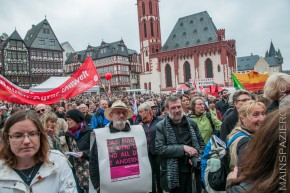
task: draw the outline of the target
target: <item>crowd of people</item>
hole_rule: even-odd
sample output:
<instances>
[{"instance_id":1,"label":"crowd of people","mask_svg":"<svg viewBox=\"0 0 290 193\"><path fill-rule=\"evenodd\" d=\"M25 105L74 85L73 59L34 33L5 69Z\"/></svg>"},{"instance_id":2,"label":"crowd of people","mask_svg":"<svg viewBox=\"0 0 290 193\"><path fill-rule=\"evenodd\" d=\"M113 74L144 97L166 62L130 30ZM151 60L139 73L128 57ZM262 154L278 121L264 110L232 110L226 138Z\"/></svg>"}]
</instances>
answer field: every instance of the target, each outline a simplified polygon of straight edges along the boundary
<instances>
[{"instance_id":1,"label":"crowd of people","mask_svg":"<svg viewBox=\"0 0 290 193\"><path fill-rule=\"evenodd\" d=\"M290 99L290 76L282 73L276 73L268 78L264 88L264 93L253 93L242 89L231 93L226 89L222 90L217 97L191 87L186 93L159 94L123 93L119 95L107 95L83 94L68 100L61 100L56 104L21 105L0 101L0 126L1 130L0 153L0 192L34 192L67 193L107 192L142 193L148 192L159 193L163 192L176 193L228 192L232 193L247 192L290 192L290 186L290 165L286 163L290 158ZM230 172L227 178L227 184L222 191L215 191L207 189L201 174L200 159L212 136L216 136L226 143L234 138L228 150ZM234 136L239 133L243 133L238 138Z\"/></svg>"}]
</instances>

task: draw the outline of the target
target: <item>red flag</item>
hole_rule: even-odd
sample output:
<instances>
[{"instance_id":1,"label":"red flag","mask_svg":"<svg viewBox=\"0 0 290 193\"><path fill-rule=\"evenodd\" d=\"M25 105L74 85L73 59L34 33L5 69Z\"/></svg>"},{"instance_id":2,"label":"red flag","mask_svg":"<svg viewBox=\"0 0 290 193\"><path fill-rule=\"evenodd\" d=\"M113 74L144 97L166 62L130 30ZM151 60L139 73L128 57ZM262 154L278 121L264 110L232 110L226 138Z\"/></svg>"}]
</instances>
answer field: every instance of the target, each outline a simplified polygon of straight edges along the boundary
<instances>
[{"instance_id":1,"label":"red flag","mask_svg":"<svg viewBox=\"0 0 290 193\"><path fill-rule=\"evenodd\" d=\"M49 91L43 92L32 92L28 90L25 90L13 84L6 79L2 76L0 76L0 99L6 101L19 104L34 104L34 105L42 103L43 104L52 104L58 102L61 98L67 99L71 98L79 94L84 92L97 84L100 78L98 73L91 58L92 57L88 57L84 63L80 67L68 80L58 87Z\"/></svg>"}]
</instances>

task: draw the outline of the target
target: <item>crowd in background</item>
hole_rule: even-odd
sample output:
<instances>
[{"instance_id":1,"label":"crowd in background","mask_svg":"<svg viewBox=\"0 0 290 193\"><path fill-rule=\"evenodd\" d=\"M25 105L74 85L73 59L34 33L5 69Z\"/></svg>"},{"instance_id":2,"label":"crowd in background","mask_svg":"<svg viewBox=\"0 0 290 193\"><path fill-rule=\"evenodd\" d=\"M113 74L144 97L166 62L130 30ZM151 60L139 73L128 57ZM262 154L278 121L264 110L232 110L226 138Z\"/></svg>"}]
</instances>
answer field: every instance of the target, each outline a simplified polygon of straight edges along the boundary
<instances>
[{"instance_id":1,"label":"crowd in background","mask_svg":"<svg viewBox=\"0 0 290 193\"><path fill-rule=\"evenodd\" d=\"M192 87L186 92L163 94L120 93L118 96L114 94L110 95L85 93L71 99L61 100L57 104L48 105L40 104L35 106L14 104L0 100L0 128L5 130L5 122L16 112L22 110L31 110L36 113L47 137L49 148L64 153L69 151L79 154L78 158L66 155L73 167L72 171L79 193L88 191L89 185L88 181L89 175L83 175L89 171L90 135L93 129L102 128L110 122L104 115L105 110L110 108L113 102L120 100L130 109L134 111L134 115L128 120L131 125L143 125L148 144L148 154L153 175L152 183L154 188L151 192L162 192L159 169L165 159L173 164L175 160L165 149L166 145L160 142L160 137L154 138L162 132L161 120L167 128L173 128L172 133L176 132L175 119L180 111L182 115L176 120L190 120L185 127L195 130L196 135L191 134L189 144L186 134L180 134L182 144L186 144L184 151L187 155L181 155L182 160L195 155L202 154L204 147L214 134L226 142L238 132L244 132L250 137L241 137L230 146L230 167L233 172L229 174L228 192L235 192L249 191L254 192L278 192L279 181L274 177L279 178L276 165L278 161L273 158L268 165L260 160L268 154L279 151L276 146L271 149L262 149L261 141L266 140L269 144L273 143L268 135L278 135L276 130L279 120L277 109L286 109L285 117L288 117L285 121L289 122L289 109L290 80L289 75L279 74L270 76L266 83L264 92L255 93L241 90L230 93L227 89L222 90L217 97ZM194 178L195 184L194 190L188 187L184 189L179 189L174 186L174 182L170 182L174 187L168 192L205 192L205 188L200 176L200 169L194 168ZM185 179L180 175L180 185L189 183L187 178L191 178L191 172ZM188 165L180 166L180 156L176 165L187 173ZM252 157L251 161L258 164L257 169L249 166L250 162L245 158ZM191 149L190 144L198 139L198 148ZM287 137L287 159L289 156L289 131ZM180 143L177 136L175 140L170 139L172 144ZM287 188L290 186L289 175L286 176ZM258 170L262 166L273 172ZM253 151L264 151L255 153L257 156L251 156ZM181 108L173 106L180 103ZM29 138L37 136L29 134ZM265 130L268 134L263 133L261 129ZM194 164L190 160L190 166ZM272 110L277 112L271 114ZM257 157L261 154L261 158Z\"/></svg>"}]
</instances>

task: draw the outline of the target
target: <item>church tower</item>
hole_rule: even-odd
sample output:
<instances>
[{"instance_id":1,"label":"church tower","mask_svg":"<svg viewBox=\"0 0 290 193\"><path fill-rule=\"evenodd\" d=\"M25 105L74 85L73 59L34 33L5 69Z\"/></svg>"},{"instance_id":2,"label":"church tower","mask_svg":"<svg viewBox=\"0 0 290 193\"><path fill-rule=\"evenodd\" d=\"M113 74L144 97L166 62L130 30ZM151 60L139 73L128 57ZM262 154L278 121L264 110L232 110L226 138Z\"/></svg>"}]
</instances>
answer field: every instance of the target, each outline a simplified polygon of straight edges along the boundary
<instances>
[{"instance_id":1,"label":"church tower","mask_svg":"<svg viewBox=\"0 0 290 193\"><path fill-rule=\"evenodd\" d=\"M158 0L137 0L138 18L139 29L140 45L140 51L142 62L142 71L146 73L151 73L152 71L152 66L150 63L149 56L155 53L157 53L161 51L161 40L160 23L159 8L159 4Z\"/></svg>"}]
</instances>

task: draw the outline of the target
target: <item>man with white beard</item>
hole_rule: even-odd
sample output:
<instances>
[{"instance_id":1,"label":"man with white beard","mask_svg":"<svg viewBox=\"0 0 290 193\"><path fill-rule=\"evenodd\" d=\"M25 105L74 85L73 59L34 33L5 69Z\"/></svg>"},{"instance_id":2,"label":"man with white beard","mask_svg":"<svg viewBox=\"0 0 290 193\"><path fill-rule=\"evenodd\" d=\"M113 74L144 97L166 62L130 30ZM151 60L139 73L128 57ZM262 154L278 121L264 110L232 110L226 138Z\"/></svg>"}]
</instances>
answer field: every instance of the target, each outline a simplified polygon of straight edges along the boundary
<instances>
[{"instance_id":1,"label":"man with white beard","mask_svg":"<svg viewBox=\"0 0 290 193\"><path fill-rule=\"evenodd\" d=\"M147 140L142 126L138 125L130 126L128 119L133 116L133 111L128 108L122 101L118 100L113 103L111 107L105 110L104 115L111 123L102 128L94 129L96 139L91 149L89 171L92 184L95 190L99 192L113 192L128 193L147 192L151 192L152 186L152 182L149 180L152 176L150 168L150 164L147 151Z\"/></svg>"},{"instance_id":2,"label":"man with white beard","mask_svg":"<svg viewBox=\"0 0 290 193\"><path fill-rule=\"evenodd\" d=\"M162 189L170 193L192 193L192 167L198 167L195 161L202 155L205 145L199 131L197 124L191 119L183 115L181 101L178 96L170 96L166 101L165 105L169 110L169 114L161 121L156 125L156 136L155 143L157 154L159 154L161 159L161 178L160 180Z\"/></svg>"}]
</instances>

